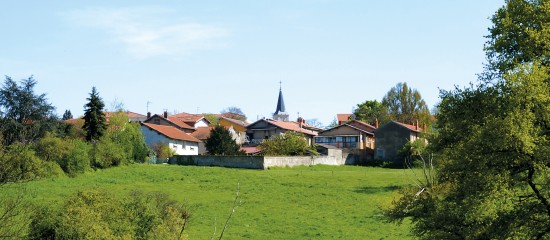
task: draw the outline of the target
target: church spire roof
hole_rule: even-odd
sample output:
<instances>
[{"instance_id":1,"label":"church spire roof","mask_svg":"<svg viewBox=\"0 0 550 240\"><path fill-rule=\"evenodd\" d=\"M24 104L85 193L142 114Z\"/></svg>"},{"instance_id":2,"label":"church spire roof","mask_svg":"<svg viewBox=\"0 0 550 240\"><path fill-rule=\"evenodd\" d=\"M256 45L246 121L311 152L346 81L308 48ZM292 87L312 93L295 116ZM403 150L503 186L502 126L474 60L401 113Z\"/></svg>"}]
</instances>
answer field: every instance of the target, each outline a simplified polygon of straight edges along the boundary
<instances>
[{"instance_id":1,"label":"church spire roof","mask_svg":"<svg viewBox=\"0 0 550 240\"><path fill-rule=\"evenodd\" d=\"M282 85L280 88L278 99L277 106L275 113L276 114L283 113L287 112L286 111L283 98L282 89ZM281 83L280 81L280 85L282 84Z\"/></svg>"}]
</instances>

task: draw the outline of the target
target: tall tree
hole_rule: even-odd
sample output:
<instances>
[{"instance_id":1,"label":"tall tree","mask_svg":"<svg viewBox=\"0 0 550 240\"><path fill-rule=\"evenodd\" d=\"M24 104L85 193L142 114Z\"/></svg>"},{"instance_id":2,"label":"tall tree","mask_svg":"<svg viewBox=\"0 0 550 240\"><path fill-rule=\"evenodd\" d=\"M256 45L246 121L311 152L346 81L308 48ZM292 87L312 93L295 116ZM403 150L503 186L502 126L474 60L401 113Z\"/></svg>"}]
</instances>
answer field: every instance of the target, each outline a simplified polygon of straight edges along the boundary
<instances>
[{"instance_id":1,"label":"tall tree","mask_svg":"<svg viewBox=\"0 0 550 240\"><path fill-rule=\"evenodd\" d=\"M404 192L403 196L388 213L394 219L412 218L414 233L426 239L550 239L550 121L550 80L547 47L550 41L548 37L539 37L548 34L550 6L548 0L509 0L492 18L494 24L486 48L490 66L481 76L479 84L468 88L442 92L438 116L438 132L430 142L439 159L436 181Z\"/></svg>"},{"instance_id":2,"label":"tall tree","mask_svg":"<svg viewBox=\"0 0 550 240\"><path fill-rule=\"evenodd\" d=\"M505 5L498 10L491 18L493 26L489 28L488 40L485 45L486 54L489 61L489 70L502 74L509 70L513 69L519 64L527 63L535 61L540 61L542 65L548 66L550 62L550 31L548 31L550 19L550 1L544 0L507 0Z\"/></svg>"},{"instance_id":3,"label":"tall tree","mask_svg":"<svg viewBox=\"0 0 550 240\"><path fill-rule=\"evenodd\" d=\"M240 108L233 106L223 109L221 112L224 116L229 118L238 120L242 121L246 121L247 119L246 115L244 113Z\"/></svg>"},{"instance_id":4,"label":"tall tree","mask_svg":"<svg viewBox=\"0 0 550 240\"><path fill-rule=\"evenodd\" d=\"M53 129L56 118L53 112L55 108L47 101L45 94L35 94L34 89L37 83L32 76L26 79L21 80L19 84L7 76L0 91L0 129L4 137L4 144L8 145L15 142L31 142L43 136L45 132Z\"/></svg>"},{"instance_id":5,"label":"tall tree","mask_svg":"<svg viewBox=\"0 0 550 240\"><path fill-rule=\"evenodd\" d=\"M382 105L386 106L390 119L405 123L412 123L418 120L422 124L426 124L431 127L431 118L429 110L425 102L422 98L420 93L415 89L410 88L406 83L399 83L394 87L392 87L384 97L382 101Z\"/></svg>"},{"instance_id":6,"label":"tall tree","mask_svg":"<svg viewBox=\"0 0 550 240\"><path fill-rule=\"evenodd\" d=\"M62 120L68 120L73 118L73 116L70 110L65 110L65 111L62 117Z\"/></svg>"},{"instance_id":7,"label":"tall tree","mask_svg":"<svg viewBox=\"0 0 550 240\"><path fill-rule=\"evenodd\" d=\"M90 141L94 140L98 140L104 133L107 127L104 110L103 110L105 106L97 91L95 87L93 87L89 99L87 97L88 103L84 105L85 111L83 119L85 120L83 127L86 133L86 140Z\"/></svg>"},{"instance_id":8,"label":"tall tree","mask_svg":"<svg viewBox=\"0 0 550 240\"><path fill-rule=\"evenodd\" d=\"M354 111L354 115L356 116L356 119L370 124L374 124L378 120L380 124L386 123L391 120L389 117L387 107L382 103L375 100L368 100L363 103L358 104Z\"/></svg>"},{"instance_id":9,"label":"tall tree","mask_svg":"<svg viewBox=\"0 0 550 240\"><path fill-rule=\"evenodd\" d=\"M211 131L210 136L206 139L205 144L208 154L215 155L243 155L244 153L240 148L240 147L235 141L232 137L230 133L225 127L219 125L214 127Z\"/></svg>"}]
</instances>

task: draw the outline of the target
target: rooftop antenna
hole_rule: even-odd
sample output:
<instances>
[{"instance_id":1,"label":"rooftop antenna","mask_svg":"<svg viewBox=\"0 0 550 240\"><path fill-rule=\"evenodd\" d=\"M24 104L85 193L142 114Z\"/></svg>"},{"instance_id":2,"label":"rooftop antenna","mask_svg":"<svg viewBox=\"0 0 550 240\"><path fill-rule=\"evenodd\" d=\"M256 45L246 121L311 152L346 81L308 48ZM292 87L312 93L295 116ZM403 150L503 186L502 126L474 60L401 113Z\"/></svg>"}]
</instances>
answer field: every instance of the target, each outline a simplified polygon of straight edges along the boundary
<instances>
[{"instance_id":1,"label":"rooftop antenna","mask_svg":"<svg viewBox=\"0 0 550 240\"><path fill-rule=\"evenodd\" d=\"M199 109L201 108L197 107L196 114L199 114Z\"/></svg>"},{"instance_id":2,"label":"rooftop antenna","mask_svg":"<svg viewBox=\"0 0 550 240\"><path fill-rule=\"evenodd\" d=\"M147 112L149 112L149 105L153 102L147 101L147 102Z\"/></svg>"}]
</instances>

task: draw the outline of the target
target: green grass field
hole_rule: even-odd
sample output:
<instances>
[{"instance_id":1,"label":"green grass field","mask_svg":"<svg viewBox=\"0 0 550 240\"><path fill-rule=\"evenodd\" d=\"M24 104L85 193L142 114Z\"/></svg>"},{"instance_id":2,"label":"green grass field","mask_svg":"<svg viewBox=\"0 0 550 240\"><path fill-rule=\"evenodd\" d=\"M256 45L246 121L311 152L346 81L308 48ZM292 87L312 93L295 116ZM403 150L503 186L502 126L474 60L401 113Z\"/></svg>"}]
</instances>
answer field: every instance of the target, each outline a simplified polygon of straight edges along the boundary
<instances>
[{"instance_id":1,"label":"green grass field","mask_svg":"<svg viewBox=\"0 0 550 240\"><path fill-rule=\"evenodd\" d=\"M185 202L190 206L193 216L186 231L190 239L210 239L215 226L219 234L231 210L237 189L239 184L241 203L234 214L224 235L224 239L409 239L409 222L399 225L383 222L380 208L389 205L397 193L397 189L410 183L403 170L346 166L320 166L270 169L266 171L207 167L159 165L132 165L90 173L73 178L55 178L25 183L28 194L36 204L60 205L65 197L77 191L96 187L110 190L121 195L134 189L167 192L175 200ZM13 188L5 188L0 193L0 197L6 197Z\"/></svg>"}]
</instances>

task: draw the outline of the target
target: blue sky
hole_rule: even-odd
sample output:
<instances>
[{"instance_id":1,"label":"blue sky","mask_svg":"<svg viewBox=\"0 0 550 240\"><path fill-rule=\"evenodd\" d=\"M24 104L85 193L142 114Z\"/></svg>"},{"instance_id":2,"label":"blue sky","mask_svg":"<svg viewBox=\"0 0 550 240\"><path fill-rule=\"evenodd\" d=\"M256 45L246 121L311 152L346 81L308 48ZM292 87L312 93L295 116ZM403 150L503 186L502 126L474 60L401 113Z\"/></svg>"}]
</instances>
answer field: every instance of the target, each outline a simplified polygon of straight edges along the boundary
<instances>
[{"instance_id":1,"label":"blue sky","mask_svg":"<svg viewBox=\"0 0 550 240\"><path fill-rule=\"evenodd\" d=\"M1 1L0 73L20 80L31 75L39 82L35 90L46 95L61 115L67 108L76 116L80 116L91 88L96 86L107 106L116 101L123 103L128 110L145 114L149 100L149 112L160 113L166 108L169 112L216 113L229 106L240 107L251 121L270 116L275 110L281 80L286 107L292 120L300 116L329 124L337 113L349 113L356 104L369 100L381 100L385 93L399 82L405 82L420 91L430 108L438 102L439 89L451 89L455 85L464 86L476 80L476 74L481 72L485 61L483 46L490 22L488 18L505 2L472 0L458 1L427 0L421 1L304 0L283 1L138 1Z\"/></svg>"}]
</instances>

